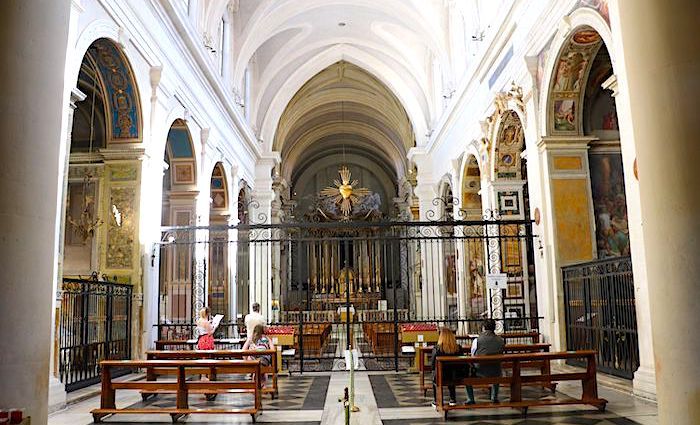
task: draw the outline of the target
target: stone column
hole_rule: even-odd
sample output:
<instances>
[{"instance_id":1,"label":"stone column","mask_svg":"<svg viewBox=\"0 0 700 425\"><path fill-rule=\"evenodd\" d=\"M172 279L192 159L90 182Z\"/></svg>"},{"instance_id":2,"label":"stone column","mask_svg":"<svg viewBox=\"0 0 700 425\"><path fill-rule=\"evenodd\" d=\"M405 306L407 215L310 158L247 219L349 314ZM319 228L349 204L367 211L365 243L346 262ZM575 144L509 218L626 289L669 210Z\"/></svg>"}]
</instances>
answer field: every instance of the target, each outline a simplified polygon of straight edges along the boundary
<instances>
[{"instance_id":1,"label":"stone column","mask_svg":"<svg viewBox=\"0 0 700 425\"><path fill-rule=\"evenodd\" d=\"M65 405L66 399L65 387L59 380L59 353L60 349L59 342L59 338L62 297L61 282L63 274L64 243L65 231L65 218L66 214L65 210L69 169L69 157L68 153L72 136L72 128L75 108L77 108L77 103L85 99L86 95L77 88L73 88L71 92L66 124L67 134L66 138L67 142L65 158L62 170L62 191L60 205L58 212L59 228L59 233L57 242L57 258L56 256L57 268L56 276L57 282L57 288L54 306L54 319L52 329L52 342L51 369L52 373L49 384L49 405L51 409L60 409Z\"/></svg>"},{"instance_id":2,"label":"stone column","mask_svg":"<svg viewBox=\"0 0 700 425\"><path fill-rule=\"evenodd\" d=\"M646 272L646 248L644 244L640 201L639 194L639 183L635 175L636 150L631 136L625 136L621 141L621 150L624 174L629 233L635 292L635 304L638 339L639 359L640 365L635 373L633 382L634 394L644 398L656 399L656 390L652 336L650 317L648 278ZM619 87L617 76L613 75L602 84L603 88L611 90L612 95L615 99L618 110L629 110L627 95L620 96ZM628 127L631 123L627 121L622 123L620 127ZM626 134L631 134L622 130Z\"/></svg>"},{"instance_id":3,"label":"stone column","mask_svg":"<svg viewBox=\"0 0 700 425\"><path fill-rule=\"evenodd\" d=\"M637 153L643 245L646 251L646 265L660 424L700 424L700 332L700 319L697 303L700 298L700 258L700 222L697 215L700 198L698 165L700 161L700 146L697 135L698 112L700 108L700 45L697 41L700 2L676 0L661 2L652 0L611 1L611 21L615 51L622 53L616 61L621 96L626 96L627 102L617 107L622 139L632 138Z\"/></svg>"},{"instance_id":4,"label":"stone column","mask_svg":"<svg viewBox=\"0 0 700 425\"><path fill-rule=\"evenodd\" d=\"M421 256L420 260L421 280L422 284L421 291L421 314L423 319L444 317L446 313L446 290L444 283L444 258L440 241L427 239L438 234L440 230L437 226L422 226L417 230L420 234ZM435 202L439 197L437 189L437 183L423 182L419 182L414 192L419 201L420 221L437 221L443 213L441 210L442 206L439 202Z\"/></svg>"},{"instance_id":5,"label":"stone column","mask_svg":"<svg viewBox=\"0 0 700 425\"><path fill-rule=\"evenodd\" d=\"M546 323L543 327L542 331L552 344L554 350L566 350L564 301L561 271L561 267L570 264L593 260L596 256L595 225L593 219L593 211L588 160L588 147L591 137L544 137L538 144L540 155L541 171L546 182L543 197L543 217L547 224L544 240L551 241L551 250L548 244L548 260L550 279L544 282L538 282L538 295L547 298L544 302L547 306L544 312L540 312L545 318Z\"/></svg>"},{"instance_id":6,"label":"stone column","mask_svg":"<svg viewBox=\"0 0 700 425\"><path fill-rule=\"evenodd\" d=\"M47 424L48 389L50 366L52 310L56 273L56 245L58 237L59 189L63 177L59 173L61 143L67 131L68 88L64 86L71 2L38 1L34 2L12 0L0 2L0 48L5 52L0 72L1 95L0 100L0 123L5 139L0 145L0 238L0 263L4 278L0 288L0 322L11 323L21 318L32 317L22 323L21 335L2 345L0 352L0 393L3 407L24 407L34 424Z\"/></svg>"},{"instance_id":7,"label":"stone column","mask_svg":"<svg viewBox=\"0 0 700 425\"><path fill-rule=\"evenodd\" d=\"M261 312L268 320L272 317L271 313L272 289L272 245L269 241L271 233L269 229L255 229L250 232L250 300L249 305L255 302L259 303L261 307ZM266 158L259 161L255 169L255 179L252 197L253 201L249 215L251 224L272 224L272 203L275 198L273 188L273 181L271 173L276 161L270 158Z\"/></svg>"}]
</instances>

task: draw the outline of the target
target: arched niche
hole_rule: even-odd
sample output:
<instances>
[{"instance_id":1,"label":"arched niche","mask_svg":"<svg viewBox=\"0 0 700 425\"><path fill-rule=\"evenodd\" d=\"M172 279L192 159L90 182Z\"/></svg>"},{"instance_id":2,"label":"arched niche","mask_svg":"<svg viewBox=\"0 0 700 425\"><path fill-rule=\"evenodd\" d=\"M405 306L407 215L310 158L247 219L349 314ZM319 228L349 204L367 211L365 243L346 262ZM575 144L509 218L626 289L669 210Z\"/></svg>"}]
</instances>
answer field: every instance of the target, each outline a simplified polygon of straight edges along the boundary
<instances>
[{"instance_id":1,"label":"arched niche","mask_svg":"<svg viewBox=\"0 0 700 425\"><path fill-rule=\"evenodd\" d=\"M163 181L163 207L162 226L186 226L194 224L195 202L197 179L197 170L194 147L187 124L182 119L176 119L171 126L167 136L164 157L166 168Z\"/></svg>"},{"instance_id":2,"label":"arched niche","mask_svg":"<svg viewBox=\"0 0 700 425\"><path fill-rule=\"evenodd\" d=\"M197 182L195 152L187 125L182 119L176 119L172 124L167 135L164 154L164 169L162 200L162 226L172 226L185 227L194 225L196 221L195 201L197 193ZM174 243L162 245L160 259L160 276L159 323L190 323L194 316L193 289L193 264L195 256L195 231L190 229L173 230L169 235ZM176 326L160 328L159 338L177 338L189 337L188 329Z\"/></svg>"},{"instance_id":3,"label":"arched niche","mask_svg":"<svg viewBox=\"0 0 700 425\"><path fill-rule=\"evenodd\" d=\"M459 317L477 318L487 311L488 307L486 285L486 274L487 268L484 244L480 239L467 239L462 240L461 252L464 281L464 285L460 299L460 305L463 310ZM471 221L481 221L483 217L483 209L481 187L482 176L477 158L472 154L468 154L462 175L461 214L463 219Z\"/></svg>"},{"instance_id":4,"label":"arched niche","mask_svg":"<svg viewBox=\"0 0 700 425\"><path fill-rule=\"evenodd\" d=\"M209 233L207 304L210 308L212 314L222 314L229 316L229 287L228 252L229 248L227 228L222 227L228 225L229 213L228 187L223 163L219 162L213 167L210 183L210 226L217 226L222 228L211 229Z\"/></svg>"},{"instance_id":5,"label":"arched niche","mask_svg":"<svg viewBox=\"0 0 700 425\"><path fill-rule=\"evenodd\" d=\"M462 179L461 208L461 217L467 220L481 220L483 215L483 208L481 194L481 175L478 161L474 155L469 155L464 168Z\"/></svg>"},{"instance_id":6,"label":"arched niche","mask_svg":"<svg viewBox=\"0 0 700 425\"><path fill-rule=\"evenodd\" d=\"M552 76L547 100L548 128L550 137L580 137L586 144L586 151L576 156L572 155L554 157L553 164L556 184L562 186L562 179L556 179L557 174L580 172L589 181L580 183L578 188L568 188L567 193L578 193L574 206L579 205L582 211L572 224L562 217L561 230L558 234L563 248L562 257L565 263L579 262L597 258L603 258L629 255L629 231L627 225L627 216L625 186L615 101L608 87L614 78L611 56L600 34L591 27L583 26L572 31L560 50ZM575 250L577 246L584 249Z\"/></svg>"},{"instance_id":7,"label":"arched niche","mask_svg":"<svg viewBox=\"0 0 700 425\"><path fill-rule=\"evenodd\" d=\"M554 235L554 260L557 267L569 266L579 271L591 266L591 284L587 304L602 306L616 306L616 311L601 309L599 315L614 315L626 318L612 325L614 333L636 328L633 278L617 279L608 285L605 281L607 270L631 270L631 263L625 182L614 98L610 90L616 83L606 32L598 32L591 25L575 26L565 38L555 57L546 99L547 132L542 144L549 171L549 192ZM603 340L579 337L577 333L566 334L565 327L576 328L577 324L567 321L572 311L585 315L590 314L579 308L583 297L577 292L580 287L575 280L564 278L563 284L554 288L559 329L554 332L561 342L561 348L611 350L612 346ZM624 361L599 358L602 367L615 374L627 376L639 365L639 353L636 337L626 339L618 347L626 353ZM603 325L595 320L586 323L593 334L600 332ZM568 304L560 303L558 299L569 300Z\"/></svg>"},{"instance_id":8,"label":"arched niche","mask_svg":"<svg viewBox=\"0 0 700 425\"><path fill-rule=\"evenodd\" d=\"M135 282L139 276L138 249L138 230L141 161L132 152L132 144L142 142L142 131L140 99L132 68L122 48L109 39L99 38L90 44L82 58L71 100L69 152L66 186L64 190L65 204L62 253L63 276L89 275L95 271L122 282ZM110 147L109 160L100 151ZM107 248L98 253L97 245L103 245Z\"/></svg>"}]
</instances>

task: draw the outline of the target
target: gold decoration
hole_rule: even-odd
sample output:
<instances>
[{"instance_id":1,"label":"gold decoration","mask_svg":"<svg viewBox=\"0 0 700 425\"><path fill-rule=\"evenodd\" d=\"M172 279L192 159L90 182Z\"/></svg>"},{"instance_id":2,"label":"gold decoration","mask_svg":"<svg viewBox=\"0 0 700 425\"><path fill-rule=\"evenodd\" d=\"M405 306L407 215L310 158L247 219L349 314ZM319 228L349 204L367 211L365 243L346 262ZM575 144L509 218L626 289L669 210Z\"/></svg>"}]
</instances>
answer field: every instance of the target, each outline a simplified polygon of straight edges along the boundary
<instances>
[{"instance_id":1,"label":"gold decoration","mask_svg":"<svg viewBox=\"0 0 700 425\"><path fill-rule=\"evenodd\" d=\"M89 239L93 237L97 228L104 223L98 218L93 218L95 201L94 196L89 196L88 191L90 190L92 174L87 170L84 175L83 184L83 205L79 217L75 218L71 215L68 215L67 220L70 225L74 227L76 232L80 234L84 244Z\"/></svg>"},{"instance_id":2,"label":"gold decoration","mask_svg":"<svg viewBox=\"0 0 700 425\"><path fill-rule=\"evenodd\" d=\"M342 166L339 170L341 181L335 179L334 183L336 187L327 187L320 192L322 196L334 198L334 202L338 204L345 220L349 219L353 206L359 203L359 201L370 193L369 189L365 188L353 188L359 184L358 180L351 180L351 172L346 166Z\"/></svg>"}]
</instances>

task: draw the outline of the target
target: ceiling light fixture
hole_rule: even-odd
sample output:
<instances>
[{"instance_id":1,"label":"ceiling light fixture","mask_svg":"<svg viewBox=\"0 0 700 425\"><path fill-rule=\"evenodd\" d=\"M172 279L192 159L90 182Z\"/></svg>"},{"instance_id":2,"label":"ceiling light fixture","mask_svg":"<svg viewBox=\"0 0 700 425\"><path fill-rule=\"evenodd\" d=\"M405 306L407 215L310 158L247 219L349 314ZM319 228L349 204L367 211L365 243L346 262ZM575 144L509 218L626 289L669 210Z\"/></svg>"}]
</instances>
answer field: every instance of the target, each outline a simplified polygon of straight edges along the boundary
<instances>
[{"instance_id":1,"label":"ceiling light fixture","mask_svg":"<svg viewBox=\"0 0 700 425\"><path fill-rule=\"evenodd\" d=\"M346 23L344 22L339 22L338 25L340 27L345 27L346 25Z\"/></svg>"}]
</instances>

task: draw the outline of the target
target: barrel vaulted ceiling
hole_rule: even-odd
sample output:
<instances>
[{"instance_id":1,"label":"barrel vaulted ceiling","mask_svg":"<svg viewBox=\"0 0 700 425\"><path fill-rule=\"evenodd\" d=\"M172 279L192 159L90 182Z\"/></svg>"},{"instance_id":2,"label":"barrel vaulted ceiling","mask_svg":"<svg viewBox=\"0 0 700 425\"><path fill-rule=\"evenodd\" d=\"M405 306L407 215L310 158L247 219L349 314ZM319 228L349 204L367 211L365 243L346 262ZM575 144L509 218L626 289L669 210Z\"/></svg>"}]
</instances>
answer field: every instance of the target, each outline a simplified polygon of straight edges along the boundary
<instances>
[{"instance_id":1,"label":"barrel vaulted ceiling","mask_svg":"<svg viewBox=\"0 0 700 425\"><path fill-rule=\"evenodd\" d=\"M476 55L492 22L512 5L512 0L188 0L191 15L209 44L225 47L227 55L222 75L241 105L265 152L278 152L287 160L301 160L295 154L311 143L325 143L328 149L336 147L339 139L369 153L401 174L399 162L406 161L406 150L427 142L456 86L464 77L468 60ZM346 82L331 82L338 63L345 64ZM333 97L346 96L343 108L346 122L338 123L339 108Z\"/></svg>"},{"instance_id":2,"label":"barrel vaulted ceiling","mask_svg":"<svg viewBox=\"0 0 700 425\"><path fill-rule=\"evenodd\" d=\"M276 136L280 118L295 94L313 77L337 62L344 61L362 69L384 85L405 111L418 142L422 141L436 115L434 79L446 80L449 67L447 40L443 30L446 17L446 2L442 0L239 0L235 2L234 26L233 83L242 88L246 70L250 69L253 87L248 105L251 123L268 149L282 149L286 139ZM332 113L333 108L327 104L318 106L317 114ZM357 105L348 104L348 115L358 114Z\"/></svg>"}]
</instances>

